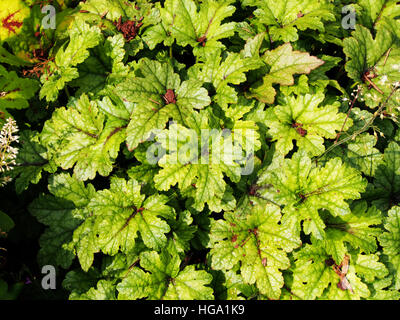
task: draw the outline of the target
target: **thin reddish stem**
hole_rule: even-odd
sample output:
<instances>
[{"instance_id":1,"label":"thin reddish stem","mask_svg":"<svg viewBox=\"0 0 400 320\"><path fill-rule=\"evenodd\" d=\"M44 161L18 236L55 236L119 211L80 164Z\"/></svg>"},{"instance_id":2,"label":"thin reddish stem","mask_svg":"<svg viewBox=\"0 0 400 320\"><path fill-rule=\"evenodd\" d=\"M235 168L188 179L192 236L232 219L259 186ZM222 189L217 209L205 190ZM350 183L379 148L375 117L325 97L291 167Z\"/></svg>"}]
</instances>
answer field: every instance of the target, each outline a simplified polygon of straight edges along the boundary
<instances>
[{"instance_id":1,"label":"thin reddish stem","mask_svg":"<svg viewBox=\"0 0 400 320\"><path fill-rule=\"evenodd\" d=\"M344 122L342 126L340 131L338 133L336 139L334 143L335 144L337 143L340 136L343 131L343 130L351 112L355 102L357 99L361 90L361 86L360 88L359 86L356 94L354 98L348 111Z\"/></svg>"}]
</instances>

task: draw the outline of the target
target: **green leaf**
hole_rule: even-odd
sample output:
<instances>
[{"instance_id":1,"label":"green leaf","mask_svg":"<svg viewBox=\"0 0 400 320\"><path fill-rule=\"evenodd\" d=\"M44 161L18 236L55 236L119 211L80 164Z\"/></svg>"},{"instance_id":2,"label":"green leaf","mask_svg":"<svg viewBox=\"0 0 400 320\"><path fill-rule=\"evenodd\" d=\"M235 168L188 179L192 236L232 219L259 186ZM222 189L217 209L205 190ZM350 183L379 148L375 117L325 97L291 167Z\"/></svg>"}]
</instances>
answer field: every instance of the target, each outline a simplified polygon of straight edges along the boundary
<instances>
[{"instance_id":1,"label":"green leaf","mask_svg":"<svg viewBox=\"0 0 400 320\"><path fill-rule=\"evenodd\" d=\"M85 209L90 200L94 195L94 187L89 183L86 187L82 182L78 181L67 174L61 174L52 176L49 182L49 190L55 196L49 195L43 195L38 198L29 205L29 211L42 223L48 227L41 237L40 242L41 248L37 259L42 266L48 264L56 266L58 265L64 268L68 268L71 264L75 256L73 250L68 244L72 238L73 232L89 214Z\"/></svg>"},{"instance_id":2,"label":"green leaf","mask_svg":"<svg viewBox=\"0 0 400 320\"><path fill-rule=\"evenodd\" d=\"M57 99L59 91L64 88L65 84L70 81L79 77L79 73L76 66L84 61L90 56L89 49L98 45L102 38L100 29L95 26L91 26L80 19L75 19L69 32L70 38L68 45L64 44L58 51L55 57L55 61L48 64L50 71L42 75L41 78L42 85L39 96L41 99L45 97L47 101L54 101Z\"/></svg>"},{"instance_id":3,"label":"green leaf","mask_svg":"<svg viewBox=\"0 0 400 320\"><path fill-rule=\"evenodd\" d=\"M365 198L369 200L379 209L385 212L392 207L392 205L399 203L400 200L398 196L400 189L400 146L392 140L384 151L383 159L383 163L379 164L376 170L372 186L366 192Z\"/></svg>"},{"instance_id":4,"label":"green leaf","mask_svg":"<svg viewBox=\"0 0 400 320\"><path fill-rule=\"evenodd\" d=\"M352 213L346 200L360 198L360 193L364 191L367 183L362 177L359 172L345 164L338 158L332 159L323 167L313 165L305 151L299 151L293 155L291 159L287 159L277 156L273 162L260 177L257 183L262 189L258 192L263 198L284 206L284 210L288 215L293 216L300 220L305 220L303 227L305 233L308 234L312 233L317 239L323 239L325 236L325 225L319 214L318 210L322 209L327 210L334 216L341 216Z\"/></svg>"},{"instance_id":5,"label":"green leaf","mask_svg":"<svg viewBox=\"0 0 400 320\"><path fill-rule=\"evenodd\" d=\"M153 14L154 20L151 26L148 27L143 33L142 38L151 51L158 45L156 44L162 43L166 46L171 46L175 40L174 38L170 36L171 33L167 25L172 23L173 15L169 11L162 8L160 3L157 3L155 9L154 7Z\"/></svg>"},{"instance_id":6,"label":"green leaf","mask_svg":"<svg viewBox=\"0 0 400 320\"><path fill-rule=\"evenodd\" d=\"M289 267L290 263L286 253L301 245L300 239L291 232L290 226L284 224L280 224L281 216L280 210L276 206L270 205L265 206L255 205L247 217L242 217L234 213L224 213L225 220L217 220L212 222L211 233L212 244L210 253L211 257L211 265L213 269L220 270L230 270L239 262L241 262L240 270L244 281L249 284L255 284L261 293L272 299L278 299L283 285L283 278L281 272Z\"/></svg>"},{"instance_id":7,"label":"green leaf","mask_svg":"<svg viewBox=\"0 0 400 320\"><path fill-rule=\"evenodd\" d=\"M234 35L235 22L221 23L224 19L232 15L235 11L235 7L231 5L234 1L230 0L225 0L221 1L209 0L203 1L199 6L199 11L194 0L167 0L161 10L162 26L165 30L164 37L171 36L176 39L177 44L183 46L189 45L194 48L193 53L197 56L204 56L204 53L215 49L224 47L219 40ZM153 28L155 33L161 34L161 26Z\"/></svg>"},{"instance_id":8,"label":"green leaf","mask_svg":"<svg viewBox=\"0 0 400 320\"><path fill-rule=\"evenodd\" d=\"M80 3L80 9L101 16L104 14L106 18L112 21L117 21L121 16L123 17L132 18L136 16L139 12L137 8L129 3L122 0L109 0L105 1L101 0L88 0L88 1ZM147 2L140 5L147 7Z\"/></svg>"},{"instance_id":9,"label":"green leaf","mask_svg":"<svg viewBox=\"0 0 400 320\"><path fill-rule=\"evenodd\" d=\"M326 261L330 258L321 247L307 245L294 255L296 260L293 272L293 283L291 287L291 292L299 298L307 300L312 300L319 296L321 296L324 291L331 283L335 284L340 280L331 268L327 265Z\"/></svg>"},{"instance_id":10,"label":"green leaf","mask_svg":"<svg viewBox=\"0 0 400 320\"><path fill-rule=\"evenodd\" d=\"M0 211L0 234L1 236L5 236L15 225L13 220L6 214L4 212Z\"/></svg>"},{"instance_id":11,"label":"green leaf","mask_svg":"<svg viewBox=\"0 0 400 320\"><path fill-rule=\"evenodd\" d=\"M118 119L124 121L126 124L129 123L130 116L133 111L135 104L124 101L110 91L108 91L108 95L104 97L101 101L97 101L97 105L102 112L109 117L116 120Z\"/></svg>"},{"instance_id":12,"label":"green leaf","mask_svg":"<svg viewBox=\"0 0 400 320\"><path fill-rule=\"evenodd\" d=\"M242 276L231 270L227 271L223 270L219 270L217 271L212 271L213 283L215 288L215 295L216 299L223 300L245 300L245 297L249 297L257 295L257 290L254 285L249 285L245 283Z\"/></svg>"},{"instance_id":13,"label":"green leaf","mask_svg":"<svg viewBox=\"0 0 400 320\"><path fill-rule=\"evenodd\" d=\"M86 272L81 271L83 270L75 269L70 271L66 274L65 278L62 283L63 288L67 290L72 294L78 296L83 293L89 290L90 288L95 286L97 282L99 277L101 276L99 271L95 268L91 268Z\"/></svg>"},{"instance_id":14,"label":"green leaf","mask_svg":"<svg viewBox=\"0 0 400 320\"><path fill-rule=\"evenodd\" d=\"M0 63L6 63L13 66L24 66L28 64L27 62L20 58L12 54L8 51L1 45L0 46Z\"/></svg>"},{"instance_id":15,"label":"green leaf","mask_svg":"<svg viewBox=\"0 0 400 320\"><path fill-rule=\"evenodd\" d=\"M370 295L367 285L363 283L356 273L356 269L352 259L350 259L349 268L345 276L352 289L342 289L338 287L340 280L339 276L334 270L329 259L331 258L322 247L315 245L307 245L293 255L296 259L293 271L293 283L291 287L291 292L298 298L306 300L312 300L318 297L325 299L342 300L366 298Z\"/></svg>"},{"instance_id":16,"label":"green leaf","mask_svg":"<svg viewBox=\"0 0 400 320\"><path fill-rule=\"evenodd\" d=\"M155 175L159 170L159 168L156 163L149 162L147 158L147 154L149 146L144 144L135 149L134 155L136 159L141 162L141 164L130 167L127 171L128 176L133 179L137 180L137 181L148 185L147 182L152 181ZM154 185L149 187L154 188Z\"/></svg>"},{"instance_id":17,"label":"green leaf","mask_svg":"<svg viewBox=\"0 0 400 320\"><path fill-rule=\"evenodd\" d=\"M358 18L365 27L370 28L374 27L375 25L379 25L381 19L385 17L395 18L400 12L400 7L398 3L394 0L379 0L375 1L367 0L360 0L357 4L362 8L358 14Z\"/></svg>"},{"instance_id":18,"label":"green leaf","mask_svg":"<svg viewBox=\"0 0 400 320\"><path fill-rule=\"evenodd\" d=\"M350 78L357 81L361 80L363 74L368 68L376 65L380 60L384 58L387 51L393 44L393 35L388 30L384 29L378 31L375 40L373 39L370 31L366 28L360 25L357 25L356 30L352 32L352 37L344 39L344 52L349 59L345 66Z\"/></svg>"},{"instance_id":19,"label":"green leaf","mask_svg":"<svg viewBox=\"0 0 400 320\"><path fill-rule=\"evenodd\" d=\"M3 300L16 300L18 297L24 286L24 282L17 282L10 287L12 288L9 288L8 284L2 279L0 279L0 299Z\"/></svg>"},{"instance_id":20,"label":"green leaf","mask_svg":"<svg viewBox=\"0 0 400 320\"><path fill-rule=\"evenodd\" d=\"M377 279L381 279L388 275L388 271L383 263L379 262L379 256L373 254L367 255L363 255L359 254L355 263L355 267L357 274L361 275L365 280L365 281L369 283L373 283Z\"/></svg>"},{"instance_id":21,"label":"green leaf","mask_svg":"<svg viewBox=\"0 0 400 320\"><path fill-rule=\"evenodd\" d=\"M400 53L399 41L396 35L385 25L379 26L374 40L370 30L358 24L356 30L352 33L352 37L344 39L344 52L348 58L345 68L350 78L361 85L361 97L364 99L367 106L374 108L385 101L393 88L393 84L400 79L400 71L398 64ZM387 103L387 110L392 113L398 104L399 93L397 91ZM366 80L365 72L369 71L370 81ZM375 87L370 86L371 81Z\"/></svg>"},{"instance_id":22,"label":"green leaf","mask_svg":"<svg viewBox=\"0 0 400 320\"><path fill-rule=\"evenodd\" d=\"M93 254L99 250L106 254L113 255L117 254L120 250L123 252L128 252L134 248L140 232L141 239L147 247L159 250L166 245L167 239L165 235L170 231L169 225L159 217L170 218L174 216L174 210L165 204L168 200L167 196L157 195L146 197L140 193L141 186L134 180L126 180L119 178L113 178L111 181L110 189L101 190L96 193L88 205L91 215L74 233L73 245L77 248L79 259L84 270L88 270L93 261Z\"/></svg>"},{"instance_id":23,"label":"green leaf","mask_svg":"<svg viewBox=\"0 0 400 320\"><path fill-rule=\"evenodd\" d=\"M20 109L27 108L29 104L28 100L32 98L35 94L38 89L38 83L36 80L23 78L19 78L16 72L12 71L8 72L7 69L0 65L0 111L4 111L7 109Z\"/></svg>"},{"instance_id":24,"label":"green leaf","mask_svg":"<svg viewBox=\"0 0 400 320\"><path fill-rule=\"evenodd\" d=\"M97 283L97 287L91 287L88 291L80 295L72 293L69 298L71 300L116 300L116 288L112 281L102 280L101 280Z\"/></svg>"},{"instance_id":25,"label":"green leaf","mask_svg":"<svg viewBox=\"0 0 400 320\"><path fill-rule=\"evenodd\" d=\"M172 232L173 240L173 244L175 247L177 253L183 253L189 251L190 247L190 240L193 240L194 234L197 230L197 226L193 224L193 219L189 211L185 211L180 213L178 219L174 221L170 222Z\"/></svg>"},{"instance_id":26,"label":"green leaf","mask_svg":"<svg viewBox=\"0 0 400 320\"><path fill-rule=\"evenodd\" d=\"M125 43L123 36L119 34L112 37L108 37L104 42L91 50L91 55L82 63L78 66L79 78L72 80L69 84L70 86L79 88L75 94L78 95L89 92L95 95L107 94L107 88L124 81L129 71L128 66L124 65L123 61L125 56L125 51L124 47Z\"/></svg>"},{"instance_id":27,"label":"green leaf","mask_svg":"<svg viewBox=\"0 0 400 320\"><path fill-rule=\"evenodd\" d=\"M391 276L386 277L386 278L374 281L373 285L371 286L373 287L371 296L367 299L374 300L399 300L400 298L400 293L399 291L392 288L386 288L391 285L392 281L392 276Z\"/></svg>"},{"instance_id":28,"label":"green leaf","mask_svg":"<svg viewBox=\"0 0 400 320\"><path fill-rule=\"evenodd\" d=\"M246 96L249 98L255 98L265 103L272 104L275 99L276 91L272 85L276 83L286 86L294 85L294 81L293 74L308 74L312 70L322 65L324 61L312 56L308 52L294 51L290 43L286 43L273 50L265 52L262 58L266 66L269 66L269 72L263 77L262 84L261 82L254 85L250 88L250 92Z\"/></svg>"},{"instance_id":29,"label":"green leaf","mask_svg":"<svg viewBox=\"0 0 400 320\"><path fill-rule=\"evenodd\" d=\"M21 132L20 137L20 142L22 146L18 153L16 160L16 165L10 173L12 177L16 177L15 184L16 192L20 193L27 189L30 183L37 184L42 177L43 170L53 174L57 169L57 167L52 160L48 160L49 156L45 147L39 143L39 132L26 130Z\"/></svg>"},{"instance_id":30,"label":"green leaf","mask_svg":"<svg viewBox=\"0 0 400 320\"><path fill-rule=\"evenodd\" d=\"M390 265L389 268L393 270L395 277L395 289L398 290L400 289L400 232L400 208L396 206L391 209L388 213L388 216L383 227L387 230L378 237L380 243L383 248L383 253L389 257L389 261Z\"/></svg>"},{"instance_id":31,"label":"green leaf","mask_svg":"<svg viewBox=\"0 0 400 320\"><path fill-rule=\"evenodd\" d=\"M286 42L299 40L298 30L304 31L308 29L317 30L322 33L325 31L324 25L328 21L335 21L332 5L327 1L320 1L316 2L311 0L302 1L298 0L286 0L277 2L272 0L260 1L258 0L254 1L244 1L245 5L258 6L254 12L257 22L266 25L269 30L269 34L271 41L277 41L281 40Z\"/></svg>"},{"instance_id":32,"label":"green leaf","mask_svg":"<svg viewBox=\"0 0 400 320\"><path fill-rule=\"evenodd\" d=\"M148 273L135 266L124 280L116 286L119 293L118 298L124 300L146 298L150 300L190 300L194 299L207 300L213 299L213 290L208 286L212 280L212 276L203 270L195 270L193 265L187 266L181 271L179 267L181 261L176 253L163 249L160 254L154 251L149 252L145 252L140 255L140 264L143 269L148 271Z\"/></svg>"},{"instance_id":33,"label":"green leaf","mask_svg":"<svg viewBox=\"0 0 400 320\"><path fill-rule=\"evenodd\" d=\"M178 124L171 124L168 130L164 130L157 137L163 148L169 151L157 162L162 169L154 176L155 188L165 191L177 184L182 193L194 199L193 207L198 211L202 211L206 202L215 211L220 212L223 208L221 202L227 195L226 183L223 178L225 173L231 180L236 182L240 179L241 171L240 163L244 159L242 147L233 140L231 131L225 132L221 130L212 130L208 124L207 112L199 115L193 115L192 122L190 129Z\"/></svg>"},{"instance_id":34,"label":"green leaf","mask_svg":"<svg viewBox=\"0 0 400 320\"><path fill-rule=\"evenodd\" d=\"M84 181L90 179L94 179L97 172L103 176L107 176L113 169L113 163L118 154L121 142L125 139L124 134L126 125L124 121L115 121L111 120L105 121L105 117L99 110L95 102L89 100L86 95L82 95L79 99L72 98L67 108L62 107L57 109L53 114L52 118L45 123L41 136L41 141L43 145L49 149L56 163L64 169L68 169L74 167L74 173L77 178Z\"/></svg>"},{"instance_id":35,"label":"green leaf","mask_svg":"<svg viewBox=\"0 0 400 320\"><path fill-rule=\"evenodd\" d=\"M210 104L210 99L207 93L206 89L202 88L202 83L196 80L191 79L181 82L178 74L174 73L172 65L168 63L162 63L145 58L140 61L139 69L142 76L139 77L132 74L126 81L117 86L116 92L126 101L137 104L133 111L130 122L127 129L127 145L130 150L134 149L142 142L149 138L152 132L165 127L167 121L171 117L180 123L184 123L187 115L194 109L201 109ZM173 99L170 100L162 98L167 94L168 89L173 92Z\"/></svg>"},{"instance_id":36,"label":"green leaf","mask_svg":"<svg viewBox=\"0 0 400 320\"><path fill-rule=\"evenodd\" d=\"M347 251L346 244L350 244L354 248L359 248L361 252L367 253L367 254L375 252L377 249L376 237L381 233L380 228L371 227L380 225L381 221L381 212L373 207L368 208L367 203L364 201L352 206L350 214L338 217L334 217L330 216L325 219L326 229L325 228L326 239L322 240L325 247L326 252L331 255L338 265L343 260Z\"/></svg>"},{"instance_id":37,"label":"green leaf","mask_svg":"<svg viewBox=\"0 0 400 320\"><path fill-rule=\"evenodd\" d=\"M242 54L229 52L223 55L221 50L214 50L206 55L203 63L198 63L189 70L189 74L190 74L202 81L210 83L214 86L216 93L212 99L224 109L226 109L228 104L237 102L237 94L235 90L230 84L238 85L239 84L246 81L246 77L245 73L250 70L256 69L262 65L260 61L251 57L246 57L246 52Z\"/></svg>"},{"instance_id":38,"label":"green leaf","mask_svg":"<svg viewBox=\"0 0 400 320\"><path fill-rule=\"evenodd\" d=\"M347 148L333 148L331 154L327 157L341 157L345 163L349 163L353 167L364 173L365 175L370 176L374 176L378 167L383 161L383 154L379 150L374 147L377 142L377 138L367 133L364 133L356 136L354 140L350 140L347 144Z\"/></svg>"},{"instance_id":39,"label":"green leaf","mask_svg":"<svg viewBox=\"0 0 400 320\"><path fill-rule=\"evenodd\" d=\"M276 147L278 151L285 155L293 148L293 140L296 140L296 145L301 149L306 150L309 155L314 156L320 155L325 151L324 142L324 138L331 139L336 138L336 132L341 130L347 116L342 113L338 113L338 105L326 105L319 107L317 106L324 101L325 97L323 93L320 92L312 95L308 94L296 97L292 96L286 97L285 104L273 107L269 121L265 124L271 129L268 132L277 143ZM351 126L352 122L350 119L343 129L346 130Z\"/></svg>"}]
</instances>

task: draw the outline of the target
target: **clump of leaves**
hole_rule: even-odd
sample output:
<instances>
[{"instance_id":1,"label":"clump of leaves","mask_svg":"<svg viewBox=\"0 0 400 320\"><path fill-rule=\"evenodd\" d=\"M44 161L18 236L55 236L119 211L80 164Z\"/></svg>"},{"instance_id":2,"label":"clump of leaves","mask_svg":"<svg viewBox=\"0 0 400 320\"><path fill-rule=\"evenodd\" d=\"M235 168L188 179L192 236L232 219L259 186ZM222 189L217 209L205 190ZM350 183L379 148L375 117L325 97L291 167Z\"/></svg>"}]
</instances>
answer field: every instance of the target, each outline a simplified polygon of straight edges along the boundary
<instances>
[{"instance_id":1,"label":"clump of leaves","mask_svg":"<svg viewBox=\"0 0 400 320\"><path fill-rule=\"evenodd\" d=\"M45 31L36 25L40 4L32 4L32 13L26 11L25 3L16 1L0 14L0 124L13 116L21 129L19 152L8 175L15 181L15 190L10 197L16 203L21 199L33 199L25 210L44 225L37 262L40 266L49 264L65 270L63 285L72 299L400 299L400 129L398 123L400 96L400 34L399 5L395 0L373 2L358 0L351 5L357 12L357 23L351 31L341 28L341 10L349 1L332 1L184 0L148 1L88 0L58 3L56 31ZM10 222L2 212L14 215L0 204L0 233L8 232Z\"/></svg>"}]
</instances>

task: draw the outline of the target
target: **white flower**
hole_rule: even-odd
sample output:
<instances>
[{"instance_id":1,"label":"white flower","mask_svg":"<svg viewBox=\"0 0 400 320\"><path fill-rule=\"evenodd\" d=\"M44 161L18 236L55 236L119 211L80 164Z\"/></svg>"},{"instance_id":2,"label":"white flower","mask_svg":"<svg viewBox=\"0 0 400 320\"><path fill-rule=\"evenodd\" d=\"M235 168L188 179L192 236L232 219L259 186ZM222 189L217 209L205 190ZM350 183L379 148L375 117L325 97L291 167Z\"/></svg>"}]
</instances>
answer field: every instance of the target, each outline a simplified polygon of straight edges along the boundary
<instances>
[{"instance_id":1,"label":"white flower","mask_svg":"<svg viewBox=\"0 0 400 320\"><path fill-rule=\"evenodd\" d=\"M399 71L400 71L400 64L393 64L392 67L392 69Z\"/></svg>"},{"instance_id":2,"label":"white flower","mask_svg":"<svg viewBox=\"0 0 400 320\"><path fill-rule=\"evenodd\" d=\"M18 131L18 127L16 123L12 118L8 118L6 123L3 126L0 131L0 172L11 170L12 166L16 164L16 158L18 153L18 149L10 145L14 142L19 142L19 135L12 135ZM11 177L5 177L0 179L0 185L3 185L8 182L11 181Z\"/></svg>"},{"instance_id":3,"label":"white flower","mask_svg":"<svg viewBox=\"0 0 400 320\"><path fill-rule=\"evenodd\" d=\"M379 81L379 84L383 85L384 84L388 81L388 79L386 75L383 75Z\"/></svg>"},{"instance_id":4,"label":"white flower","mask_svg":"<svg viewBox=\"0 0 400 320\"><path fill-rule=\"evenodd\" d=\"M0 178L0 186L4 186L8 183L12 181L12 178L10 176L7 176Z\"/></svg>"}]
</instances>

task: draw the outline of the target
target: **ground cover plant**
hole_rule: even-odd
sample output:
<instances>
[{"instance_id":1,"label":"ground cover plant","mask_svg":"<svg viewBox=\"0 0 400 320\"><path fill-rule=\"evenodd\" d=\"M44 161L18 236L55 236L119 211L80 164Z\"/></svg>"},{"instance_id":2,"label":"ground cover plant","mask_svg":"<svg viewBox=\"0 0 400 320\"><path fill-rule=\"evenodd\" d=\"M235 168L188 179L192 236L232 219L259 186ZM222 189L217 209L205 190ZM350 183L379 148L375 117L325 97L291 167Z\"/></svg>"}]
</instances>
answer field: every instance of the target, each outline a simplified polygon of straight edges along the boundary
<instances>
[{"instance_id":1,"label":"ground cover plant","mask_svg":"<svg viewBox=\"0 0 400 320\"><path fill-rule=\"evenodd\" d=\"M0 299L247 299L357 299L398 300L400 296L400 103L400 3L390 0L367 1L311 0L186 0L146 1L102 0L68 1L0 0ZM56 270L54 289L44 290L42 267Z\"/></svg>"}]
</instances>

